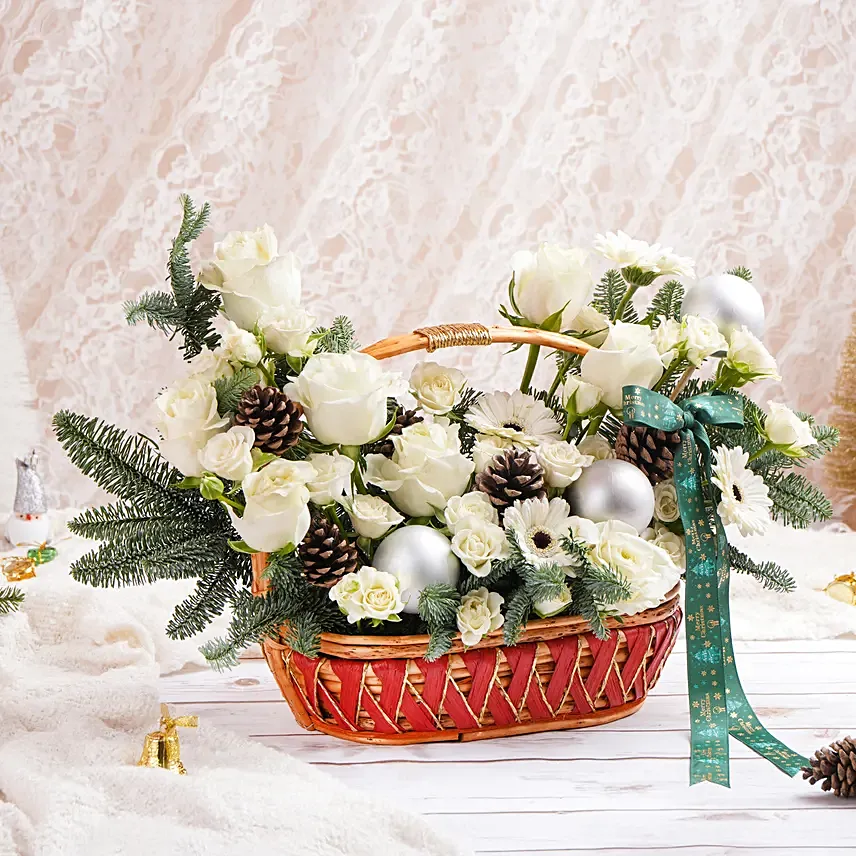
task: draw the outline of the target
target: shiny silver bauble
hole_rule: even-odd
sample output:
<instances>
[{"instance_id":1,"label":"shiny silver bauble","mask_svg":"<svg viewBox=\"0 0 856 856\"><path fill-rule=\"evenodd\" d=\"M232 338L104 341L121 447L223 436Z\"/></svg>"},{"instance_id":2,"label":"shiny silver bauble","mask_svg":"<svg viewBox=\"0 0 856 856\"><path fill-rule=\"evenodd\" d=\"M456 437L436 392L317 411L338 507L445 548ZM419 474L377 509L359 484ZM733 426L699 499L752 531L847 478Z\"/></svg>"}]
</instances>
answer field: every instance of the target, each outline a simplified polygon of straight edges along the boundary
<instances>
[{"instance_id":1,"label":"shiny silver bauble","mask_svg":"<svg viewBox=\"0 0 856 856\"><path fill-rule=\"evenodd\" d=\"M374 553L372 564L376 569L393 574L401 583L402 599L405 603L403 612L417 615L420 592L431 583L446 583L456 586L460 573L460 563L451 548L451 542L447 537L431 527L419 525L409 525L394 531L383 540Z\"/></svg>"},{"instance_id":2,"label":"shiny silver bauble","mask_svg":"<svg viewBox=\"0 0 856 856\"><path fill-rule=\"evenodd\" d=\"M570 505L572 514L598 523L610 520L619 520L631 525L640 533L650 524L654 513L654 492L648 478L630 462L616 459L597 460L583 471L581 476L566 489L565 496Z\"/></svg>"},{"instance_id":3,"label":"shiny silver bauble","mask_svg":"<svg viewBox=\"0 0 856 856\"><path fill-rule=\"evenodd\" d=\"M745 326L757 337L762 338L765 325L765 311L761 296L755 287L741 277L731 274L721 274L706 277L689 287L683 301L682 315L698 315L715 322L723 335L728 338L732 332Z\"/></svg>"}]
</instances>

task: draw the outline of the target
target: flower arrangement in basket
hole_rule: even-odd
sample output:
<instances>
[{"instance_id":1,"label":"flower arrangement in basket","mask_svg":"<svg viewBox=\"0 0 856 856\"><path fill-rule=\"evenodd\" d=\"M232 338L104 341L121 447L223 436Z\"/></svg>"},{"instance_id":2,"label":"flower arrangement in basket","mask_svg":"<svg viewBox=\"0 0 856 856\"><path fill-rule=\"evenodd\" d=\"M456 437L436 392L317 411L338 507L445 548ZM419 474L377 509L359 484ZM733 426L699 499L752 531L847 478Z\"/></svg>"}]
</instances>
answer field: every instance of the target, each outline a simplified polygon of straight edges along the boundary
<instances>
[{"instance_id":1,"label":"flower arrangement in basket","mask_svg":"<svg viewBox=\"0 0 856 856\"><path fill-rule=\"evenodd\" d=\"M214 666L229 666L245 646L258 640L300 724L352 739L381 742L463 739L595 724L627 715L640 706L673 646L679 625L678 582L685 575L694 780L727 781L729 733L793 774L804 761L759 726L736 677L728 615L728 579L731 568L785 592L794 584L785 570L770 562L757 563L727 543L724 525L757 534L774 518L799 528L831 516L830 502L799 471L837 443L837 432L774 402L764 411L737 390L755 380L776 377L776 363L759 339L764 308L745 268L700 280L685 294L680 279L693 276L693 261L619 233L596 237L594 251L613 265L595 284L586 251L549 245L513 256L505 328L456 323L392 337L358 352L351 323L344 316L321 328L301 302L300 266L292 254L279 255L272 229L230 233L215 247L215 258L194 278L187 253L209 216L183 196L184 217L168 258L171 292L150 292L125 307L128 322L144 321L180 342L189 375L157 396L157 443L67 411L55 415L56 434L74 463L119 499L116 504L84 512L72 524L73 532L103 541L72 568L76 579L95 585L138 584L165 578L197 578L197 590L176 608L167 631L179 639L197 633L227 608L232 613L227 635L202 648ZM407 383L381 360L412 351L495 343L529 347L522 382L515 391L477 391L459 370L429 360L417 363ZM532 386L541 356L552 379L543 390Z\"/></svg>"}]
</instances>

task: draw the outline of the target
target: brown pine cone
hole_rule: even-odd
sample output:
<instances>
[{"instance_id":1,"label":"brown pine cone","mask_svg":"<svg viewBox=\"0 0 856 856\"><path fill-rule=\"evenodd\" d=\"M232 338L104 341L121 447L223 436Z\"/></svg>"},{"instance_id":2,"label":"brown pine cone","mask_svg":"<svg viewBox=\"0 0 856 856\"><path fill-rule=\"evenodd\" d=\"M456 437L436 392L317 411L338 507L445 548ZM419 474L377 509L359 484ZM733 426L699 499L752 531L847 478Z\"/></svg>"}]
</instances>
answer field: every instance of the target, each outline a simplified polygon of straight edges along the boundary
<instances>
[{"instance_id":1,"label":"brown pine cone","mask_svg":"<svg viewBox=\"0 0 856 856\"><path fill-rule=\"evenodd\" d=\"M516 501L546 496L544 472L534 453L526 449L513 448L504 451L495 456L483 471L475 477L475 488L485 493L501 514Z\"/></svg>"},{"instance_id":2,"label":"brown pine cone","mask_svg":"<svg viewBox=\"0 0 856 856\"><path fill-rule=\"evenodd\" d=\"M856 740L849 736L842 740L833 742L830 746L817 750L810 760L810 766L802 768L804 779L808 779L811 785L821 782L821 790L832 791L837 798L856 798Z\"/></svg>"},{"instance_id":3,"label":"brown pine cone","mask_svg":"<svg viewBox=\"0 0 856 856\"><path fill-rule=\"evenodd\" d=\"M394 425L390 432L383 440L378 443L375 451L380 454L386 457L391 458L394 452L394 445L392 441L392 435L401 435L404 429L413 425L423 422L424 418L415 409L407 410L403 410L399 408Z\"/></svg>"},{"instance_id":4,"label":"brown pine cone","mask_svg":"<svg viewBox=\"0 0 856 856\"><path fill-rule=\"evenodd\" d=\"M674 455L681 441L680 432L668 432L643 426L632 426L622 424L617 437L615 447L616 457L631 463L642 471L653 486L672 477L674 470Z\"/></svg>"},{"instance_id":5,"label":"brown pine cone","mask_svg":"<svg viewBox=\"0 0 856 856\"><path fill-rule=\"evenodd\" d=\"M333 587L343 575L356 571L358 564L358 552L356 546L343 537L338 526L321 517L314 520L298 549L298 553L303 565L305 578L314 585L326 588Z\"/></svg>"},{"instance_id":6,"label":"brown pine cone","mask_svg":"<svg viewBox=\"0 0 856 856\"><path fill-rule=\"evenodd\" d=\"M255 434L254 446L265 452L280 456L297 444L304 429L302 406L288 397L276 387L256 385L245 392L242 397L235 416L235 424L251 427Z\"/></svg>"}]
</instances>

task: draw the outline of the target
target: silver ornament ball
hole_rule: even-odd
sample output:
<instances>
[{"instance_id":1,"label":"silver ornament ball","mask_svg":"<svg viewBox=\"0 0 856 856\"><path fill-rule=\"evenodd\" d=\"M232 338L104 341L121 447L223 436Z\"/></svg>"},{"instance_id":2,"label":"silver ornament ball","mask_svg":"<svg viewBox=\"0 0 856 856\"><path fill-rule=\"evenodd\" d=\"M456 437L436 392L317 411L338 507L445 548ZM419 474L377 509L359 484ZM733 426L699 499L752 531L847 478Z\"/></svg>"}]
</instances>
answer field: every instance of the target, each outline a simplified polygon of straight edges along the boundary
<instances>
[{"instance_id":1,"label":"silver ornament ball","mask_svg":"<svg viewBox=\"0 0 856 856\"><path fill-rule=\"evenodd\" d=\"M582 475L565 490L565 497L570 505L572 514L591 520L597 523L612 520L619 520L631 525L640 533L649 525L654 513L654 492L648 478L630 462L616 459L597 460L583 471Z\"/></svg>"},{"instance_id":2,"label":"silver ornament ball","mask_svg":"<svg viewBox=\"0 0 856 856\"><path fill-rule=\"evenodd\" d=\"M452 551L450 539L429 526L409 525L394 531L383 540L374 553L372 564L376 569L390 573L398 579L402 586L402 599L405 603L403 613L418 614L419 593L427 586L434 583L447 583L453 586L457 584L460 573L459 561Z\"/></svg>"},{"instance_id":3,"label":"silver ornament ball","mask_svg":"<svg viewBox=\"0 0 856 856\"><path fill-rule=\"evenodd\" d=\"M699 315L716 323L721 333L727 338L734 331L746 326L756 337L762 337L765 326L765 310L761 296L755 287L741 277L731 274L721 274L703 278L689 288L682 304L682 315Z\"/></svg>"}]
</instances>

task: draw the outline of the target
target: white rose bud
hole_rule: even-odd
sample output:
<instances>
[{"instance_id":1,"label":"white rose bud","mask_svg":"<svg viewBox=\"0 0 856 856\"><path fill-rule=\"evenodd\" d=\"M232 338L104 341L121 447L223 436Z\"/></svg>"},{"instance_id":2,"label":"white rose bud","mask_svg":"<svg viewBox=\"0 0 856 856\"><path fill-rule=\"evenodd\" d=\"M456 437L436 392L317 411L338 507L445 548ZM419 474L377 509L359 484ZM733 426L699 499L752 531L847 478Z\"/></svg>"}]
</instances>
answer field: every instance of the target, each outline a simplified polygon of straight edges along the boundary
<instances>
[{"instance_id":1,"label":"white rose bud","mask_svg":"<svg viewBox=\"0 0 856 856\"><path fill-rule=\"evenodd\" d=\"M341 499L350 487L350 477L355 465L353 460L334 451L330 454L310 454L306 460L315 470L315 475L307 484L310 500L317 505L325 505Z\"/></svg>"},{"instance_id":2,"label":"white rose bud","mask_svg":"<svg viewBox=\"0 0 856 856\"><path fill-rule=\"evenodd\" d=\"M540 325L557 312L562 311L561 327L565 329L587 303L592 290L592 279L587 259L587 252L581 249L570 249L558 245L545 243L540 245L537 252L522 251L515 254L512 259L514 277L513 294L514 302L522 315L531 323Z\"/></svg>"},{"instance_id":3,"label":"white rose bud","mask_svg":"<svg viewBox=\"0 0 856 856\"><path fill-rule=\"evenodd\" d=\"M259 318L258 324L264 335L267 346L274 352L298 358L307 357L313 353L316 341L310 341L312 332L316 319L301 307L287 303L283 303L266 309Z\"/></svg>"},{"instance_id":4,"label":"white rose bud","mask_svg":"<svg viewBox=\"0 0 856 856\"><path fill-rule=\"evenodd\" d=\"M600 387L584 381L577 375L568 375L563 382L561 389L561 397L564 406L573 417L584 416L591 412L600 402L603 392Z\"/></svg>"},{"instance_id":5,"label":"white rose bud","mask_svg":"<svg viewBox=\"0 0 856 856\"><path fill-rule=\"evenodd\" d=\"M547 600L538 601L534 603L533 609L540 618L548 618L557 615L563 611L570 605L572 598L570 590L565 586L563 590L558 597Z\"/></svg>"},{"instance_id":6,"label":"white rose bud","mask_svg":"<svg viewBox=\"0 0 856 856\"><path fill-rule=\"evenodd\" d=\"M195 378L189 378L161 392L155 402L159 412L156 425L161 437L159 446L162 456L186 476L197 477L202 475L203 468L199 460L199 454L211 437L225 430L229 420L219 417L215 389L211 384Z\"/></svg>"},{"instance_id":7,"label":"white rose bud","mask_svg":"<svg viewBox=\"0 0 856 856\"><path fill-rule=\"evenodd\" d=\"M349 623L355 623L365 617L377 623L385 620L400 621L399 613L403 608L398 578L389 573L381 571L369 566L365 566L358 571L344 576L330 591L329 596L346 616Z\"/></svg>"},{"instance_id":8,"label":"white rose bud","mask_svg":"<svg viewBox=\"0 0 856 856\"><path fill-rule=\"evenodd\" d=\"M673 522L680 519L680 513L675 485L672 479L658 483L654 488L655 508L654 512L656 519L665 522Z\"/></svg>"},{"instance_id":9,"label":"white rose bud","mask_svg":"<svg viewBox=\"0 0 856 856\"><path fill-rule=\"evenodd\" d=\"M605 438L600 435L593 435L582 438L578 444L579 451L583 454L593 457L595 461L599 460L614 459L616 456L614 449Z\"/></svg>"},{"instance_id":10,"label":"white rose bud","mask_svg":"<svg viewBox=\"0 0 856 856\"><path fill-rule=\"evenodd\" d=\"M424 411L436 415L443 415L451 411L459 399L462 391L466 384L466 377L457 369L445 367L435 362L419 362L414 368L410 376L410 390Z\"/></svg>"},{"instance_id":11,"label":"white rose bud","mask_svg":"<svg viewBox=\"0 0 856 856\"><path fill-rule=\"evenodd\" d=\"M784 454L795 457L804 455L806 448L818 444L812 434L811 427L809 423L800 419L791 409L784 405L774 402L768 401L769 413L764 423L764 431L769 441L779 447Z\"/></svg>"},{"instance_id":12,"label":"white rose bud","mask_svg":"<svg viewBox=\"0 0 856 856\"><path fill-rule=\"evenodd\" d=\"M473 460L476 474L482 472L497 454L514 447L513 441L509 439L500 437L493 435L479 435L473 447Z\"/></svg>"},{"instance_id":13,"label":"white rose bud","mask_svg":"<svg viewBox=\"0 0 856 856\"><path fill-rule=\"evenodd\" d=\"M711 355L727 352L728 344L718 327L713 321L694 315L687 315L682 322L682 327L685 351L687 360L694 366L698 367Z\"/></svg>"},{"instance_id":14,"label":"white rose bud","mask_svg":"<svg viewBox=\"0 0 856 856\"><path fill-rule=\"evenodd\" d=\"M309 492L306 486L315 476L315 468L304 461L288 461L280 458L271 462L258 471L248 474L242 483L246 504L242 517L238 517L232 509L228 509L233 525L245 542L253 549L266 552L273 552L301 542L310 525Z\"/></svg>"},{"instance_id":15,"label":"white rose bud","mask_svg":"<svg viewBox=\"0 0 856 856\"><path fill-rule=\"evenodd\" d=\"M347 510L354 528L358 535L371 539L378 539L382 537L391 529L404 521L404 517L397 512L390 504L380 497L358 494L343 500L343 504Z\"/></svg>"},{"instance_id":16,"label":"white rose bud","mask_svg":"<svg viewBox=\"0 0 856 856\"><path fill-rule=\"evenodd\" d=\"M775 358L771 355L761 341L745 327L731 333L727 354L723 362L723 368L734 386L740 386L750 381L765 378L780 380Z\"/></svg>"},{"instance_id":17,"label":"white rose bud","mask_svg":"<svg viewBox=\"0 0 856 856\"><path fill-rule=\"evenodd\" d=\"M685 568L685 564L686 552L684 538L671 531L664 527L659 527L655 530L646 530L645 539L664 550L671 558L677 567L682 570Z\"/></svg>"},{"instance_id":18,"label":"white rose bud","mask_svg":"<svg viewBox=\"0 0 856 856\"><path fill-rule=\"evenodd\" d=\"M258 364L262 357L262 352L256 337L251 333L241 329L233 321L227 321L226 330L221 338L221 343L217 351L229 362L233 364L244 364L254 366Z\"/></svg>"},{"instance_id":19,"label":"white rose bud","mask_svg":"<svg viewBox=\"0 0 856 856\"><path fill-rule=\"evenodd\" d=\"M320 442L326 444L361 445L376 440L387 423L387 398L399 391L401 384L400 375L384 371L380 362L366 354L351 352L346 354L322 353L311 356L296 381L287 384L283 390L288 397L302 404L310 430Z\"/></svg>"},{"instance_id":20,"label":"white rose bud","mask_svg":"<svg viewBox=\"0 0 856 856\"><path fill-rule=\"evenodd\" d=\"M578 479L584 469L594 462L594 457L583 454L575 444L563 441L559 441L540 446L535 450L538 460L544 470L547 483L550 487L559 488L565 488Z\"/></svg>"},{"instance_id":21,"label":"white rose bud","mask_svg":"<svg viewBox=\"0 0 856 856\"><path fill-rule=\"evenodd\" d=\"M379 454L369 454L366 459L366 481L387 491L399 510L412 517L432 516L436 512L444 509L449 498L461 495L468 484L473 470L473 462L461 453L458 429L446 420L439 420L432 423L422 422L405 428L401 434L392 437L394 451L391 459Z\"/></svg>"},{"instance_id":22,"label":"white rose bud","mask_svg":"<svg viewBox=\"0 0 856 856\"><path fill-rule=\"evenodd\" d=\"M233 376L234 368L228 361L220 348L214 350L205 349L188 363L191 370L190 377L211 384L214 380Z\"/></svg>"},{"instance_id":23,"label":"white rose bud","mask_svg":"<svg viewBox=\"0 0 856 856\"><path fill-rule=\"evenodd\" d=\"M492 562L507 557L509 548L504 530L499 526L477 517L469 517L460 523L451 541L452 550L466 567L474 576L483 577L490 573Z\"/></svg>"},{"instance_id":24,"label":"white rose bud","mask_svg":"<svg viewBox=\"0 0 856 856\"><path fill-rule=\"evenodd\" d=\"M233 481L242 481L253 469L252 450L255 440L254 430L246 426L234 426L224 433L214 435L207 442L205 446L199 453L199 461L204 470Z\"/></svg>"},{"instance_id":25,"label":"white rose bud","mask_svg":"<svg viewBox=\"0 0 856 856\"><path fill-rule=\"evenodd\" d=\"M610 326L609 319L589 304L582 308L574 319L570 321L567 329L575 336L596 347L600 346L607 337Z\"/></svg>"},{"instance_id":26,"label":"white rose bud","mask_svg":"<svg viewBox=\"0 0 856 856\"><path fill-rule=\"evenodd\" d=\"M653 343L661 357L665 367L669 367L680 354L685 344L684 330L681 323L672 318L666 318L653 332Z\"/></svg>"},{"instance_id":27,"label":"white rose bud","mask_svg":"<svg viewBox=\"0 0 856 856\"><path fill-rule=\"evenodd\" d=\"M587 351L581 363L581 379L602 389L604 404L615 410L622 408L622 390L625 385L634 385L650 388L662 377L664 370L662 359L652 341L652 331L645 325L616 322L600 349Z\"/></svg>"},{"instance_id":28,"label":"white rose bud","mask_svg":"<svg viewBox=\"0 0 856 856\"><path fill-rule=\"evenodd\" d=\"M454 496L449 499L442 513L442 519L453 534L457 531L457 527L466 522L467 518L474 517L495 525L499 525L499 517L497 509L493 506L486 494L481 491L471 491L461 496Z\"/></svg>"},{"instance_id":29,"label":"white rose bud","mask_svg":"<svg viewBox=\"0 0 856 856\"><path fill-rule=\"evenodd\" d=\"M463 644L467 647L475 645L480 641L484 635L502 626L504 619L500 611L504 598L496 592L490 592L485 588L480 588L463 596L457 612L456 620Z\"/></svg>"}]
</instances>

